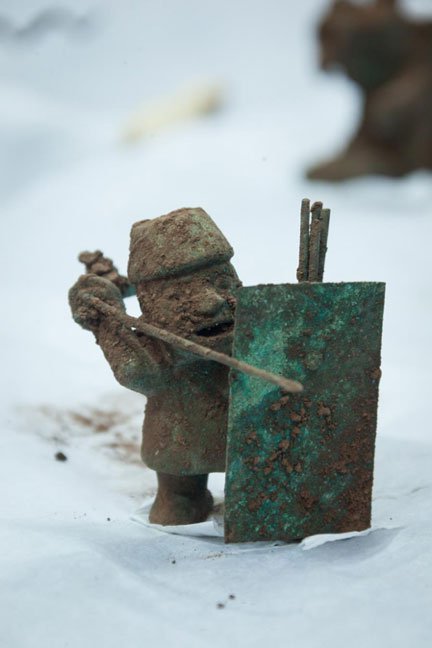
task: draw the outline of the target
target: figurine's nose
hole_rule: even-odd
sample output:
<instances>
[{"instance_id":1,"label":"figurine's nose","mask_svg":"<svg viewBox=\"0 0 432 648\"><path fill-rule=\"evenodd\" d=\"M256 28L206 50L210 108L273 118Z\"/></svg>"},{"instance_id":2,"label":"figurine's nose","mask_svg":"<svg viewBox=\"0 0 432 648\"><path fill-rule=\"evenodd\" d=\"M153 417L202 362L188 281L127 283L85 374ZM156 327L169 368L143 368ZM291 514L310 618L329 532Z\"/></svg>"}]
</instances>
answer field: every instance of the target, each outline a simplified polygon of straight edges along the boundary
<instances>
[{"instance_id":1,"label":"figurine's nose","mask_svg":"<svg viewBox=\"0 0 432 648\"><path fill-rule=\"evenodd\" d=\"M196 308L197 312L202 315L213 316L217 314L220 310L224 308L226 304L226 300L215 291L207 289L202 293L200 294L200 298Z\"/></svg>"}]
</instances>

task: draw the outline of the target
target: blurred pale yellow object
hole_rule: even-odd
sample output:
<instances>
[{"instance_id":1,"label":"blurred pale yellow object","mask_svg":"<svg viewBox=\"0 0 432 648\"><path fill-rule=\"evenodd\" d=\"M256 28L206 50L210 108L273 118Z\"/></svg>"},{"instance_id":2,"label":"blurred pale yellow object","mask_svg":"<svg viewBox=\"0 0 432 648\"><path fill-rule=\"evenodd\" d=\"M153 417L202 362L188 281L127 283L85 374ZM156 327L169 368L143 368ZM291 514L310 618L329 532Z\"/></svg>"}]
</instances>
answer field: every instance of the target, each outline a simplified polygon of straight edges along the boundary
<instances>
[{"instance_id":1,"label":"blurred pale yellow object","mask_svg":"<svg viewBox=\"0 0 432 648\"><path fill-rule=\"evenodd\" d=\"M122 140L127 143L135 143L164 129L175 123L187 120L216 111L222 106L222 88L220 84L197 84L182 89L174 95L162 99L157 102L144 106L129 118L122 133Z\"/></svg>"}]
</instances>

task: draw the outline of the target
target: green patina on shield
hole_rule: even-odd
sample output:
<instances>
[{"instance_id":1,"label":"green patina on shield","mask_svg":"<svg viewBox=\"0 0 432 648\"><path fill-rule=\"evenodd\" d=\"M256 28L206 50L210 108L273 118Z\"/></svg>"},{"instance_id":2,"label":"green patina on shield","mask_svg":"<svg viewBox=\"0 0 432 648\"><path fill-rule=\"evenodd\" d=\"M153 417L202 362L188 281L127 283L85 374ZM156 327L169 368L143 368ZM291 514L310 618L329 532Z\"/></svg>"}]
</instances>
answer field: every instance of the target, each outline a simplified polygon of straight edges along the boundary
<instances>
[{"instance_id":1,"label":"green patina on shield","mask_svg":"<svg viewBox=\"0 0 432 648\"><path fill-rule=\"evenodd\" d=\"M380 354L385 285L381 283L307 283L259 286L239 289L233 355L249 363L302 382L305 389L301 394L283 395L280 390L256 378L233 372L231 377L225 505L225 538L227 542L262 540L292 540L318 533L331 533L365 529L370 526L371 500L380 364Z\"/></svg>"}]
</instances>

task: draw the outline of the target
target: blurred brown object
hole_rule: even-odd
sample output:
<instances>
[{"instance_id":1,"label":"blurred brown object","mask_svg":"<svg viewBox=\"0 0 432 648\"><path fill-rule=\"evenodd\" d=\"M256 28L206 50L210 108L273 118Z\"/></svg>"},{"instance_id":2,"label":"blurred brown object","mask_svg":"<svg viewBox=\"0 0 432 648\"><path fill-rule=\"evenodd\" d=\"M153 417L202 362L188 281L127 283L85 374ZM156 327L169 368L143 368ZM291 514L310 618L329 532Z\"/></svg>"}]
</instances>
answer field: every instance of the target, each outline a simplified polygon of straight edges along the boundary
<instances>
[{"instance_id":1,"label":"blurred brown object","mask_svg":"<svg viewBox=\"0 0 432 648\"><path fill-rule=\"evenodd\" d=\"M323 18L319 27L319 37L321 48L321 67L326 70L336 67L340 69L361 88L364 94L363 114L357 131L345 150L336 157L309 169L308 178L317 180L338 181L362 175L375 174L399 177L417 169L432 169L432 21L417 21L403 14L396 0L377 0L355 4L347 0L335 0L328 12Z\"/></svg>"}]
</instances>

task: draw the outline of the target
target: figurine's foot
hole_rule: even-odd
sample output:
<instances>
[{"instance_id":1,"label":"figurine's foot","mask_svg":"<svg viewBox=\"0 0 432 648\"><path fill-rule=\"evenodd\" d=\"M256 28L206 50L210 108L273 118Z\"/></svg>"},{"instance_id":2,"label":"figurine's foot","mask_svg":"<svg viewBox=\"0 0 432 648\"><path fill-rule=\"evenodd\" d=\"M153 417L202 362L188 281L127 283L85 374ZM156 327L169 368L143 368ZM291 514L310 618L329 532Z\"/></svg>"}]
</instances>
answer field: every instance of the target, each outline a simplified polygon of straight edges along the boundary
<instances>
[{"instance_id":1,"label":"figurine's foot","mask_svg":"<svg viewBox=\"0 0 432 648\"><path fill-rule=\"evenodd\" d=\"M158 490L156 498L150 510L149 519L151 523L163 525L180 525L198 523L206 520L213 507L213 498L207 487L208 475L188 476L182 477L158 473Z\"/></svg>"}]
</instances>

